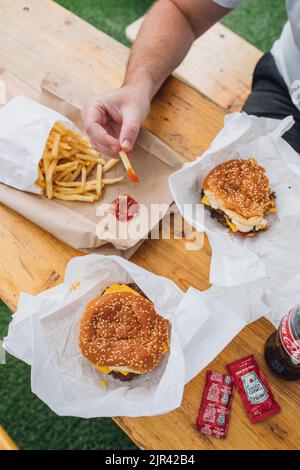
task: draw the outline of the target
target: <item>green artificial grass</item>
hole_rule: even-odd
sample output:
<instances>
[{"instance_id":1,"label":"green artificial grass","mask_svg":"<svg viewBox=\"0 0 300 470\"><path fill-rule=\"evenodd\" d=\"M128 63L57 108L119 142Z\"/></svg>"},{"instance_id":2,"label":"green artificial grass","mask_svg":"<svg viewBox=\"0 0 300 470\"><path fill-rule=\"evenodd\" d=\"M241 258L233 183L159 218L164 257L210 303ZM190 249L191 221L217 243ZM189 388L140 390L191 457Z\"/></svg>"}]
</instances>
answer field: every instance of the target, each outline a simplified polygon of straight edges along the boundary
<instances>
[{"instance_id":1,"label":"green artificial grass","mask_svg":"<svg viewBox=\"0 0 300 470\"><path fill-rule=\"evenodd\" d=\"M222 20L222 23L229 28L255 46L265 52L269 50L274 42L280 35L283 26L287 19L285 0L247 0L243 5L237 8Z\"/></svg>"},{"instance_id":2,"label":"green artificial grass","mask_svg":"<svg viewBox=\"0 0 300 470\"><path fill-rule=\"evenodd\" d=\"M11 356L7 355L5 365L0 365L0 380L1 388L0 411L0 423L6 430L21 449L30 450L76 450L94 450L98 449L113 450L133 450L137 448L116 424L109 418L94 419L86 420L82 419L56 416L47 406L31 393L30 382L30 367ZM3 338L6 334L11 315L7 308L1 303L0 308L0 338Z\"/></svg>"},{"instance_id":3,"label":"green artificial grass","mask_svg":"<svg viewBox=\"0 0 300 470\"><path fill-rule=\"evenodd\" d=\"M271 47L274 41L279 35L286 20L285 0L247 0L243 5L237 8L223 19L222 23L232 30L263 51L268 51ZM136 19L143 15L154 2L150 0L57 0L58 3L84 19L95 26L126 45L130 45L125 36L125 28Z\"/></svg>"},{"instance_id":4,"label":"green artificial grass","mask_svg":"<svg viewBox=\"0 0 300 470\"><path fill-rule=\"evenodd\" d=\"M0 403L0 422L19 446L23 449L106 449L119 450L136 448L123 432L109 419L99 419L85 420L73 418L64 418L58 417L33 395L30 390L30 371L28 366L11 357L7 357L7 365L0 365L1 398ZM248 0L245 4L228 15L222 22L228 27L263 51L268 51L273 42L277 38L286 19L285 6L285 0ZM126 26L145 13L153 1L146 0L57 0L60 4L124 44L129 45L124 33ZM8 324L10 320L10 314L7 308L0 302L0 340L6 333Z\"/></svg>"}]
</instances>

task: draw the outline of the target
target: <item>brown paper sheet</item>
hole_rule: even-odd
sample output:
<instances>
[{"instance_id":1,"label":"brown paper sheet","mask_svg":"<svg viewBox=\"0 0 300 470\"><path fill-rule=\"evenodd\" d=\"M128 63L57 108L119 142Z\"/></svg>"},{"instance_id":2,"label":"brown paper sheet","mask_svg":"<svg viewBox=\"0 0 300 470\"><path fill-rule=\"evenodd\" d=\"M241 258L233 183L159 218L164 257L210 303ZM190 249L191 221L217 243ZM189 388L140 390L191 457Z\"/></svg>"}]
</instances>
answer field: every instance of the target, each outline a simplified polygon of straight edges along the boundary
<instances>
[{"instance_id":1,"label":"brown paper sheet","mask_svg":"<svg viewBox=\"0 0 300 470\"><path fill-rule=\"evenodd\" d=\"M66 202L55 200L50 201L43 196L22 192L7 186L0 184L0 202L11 208L69 245L77 249L108 254L120 254L128 259L148 235L149 231L155 228L164 215L166 211L151 217L147 230L141 230L139 238L115 239L110 242L98 238L96 234L96 226L100 219L96 212L96 206L100 204L109 204L120 195L129 195L150 210L151 204L164 204L169 206L173 201L168 186L168 178L170 174L181 166L183 162L177 154L161 140L146 130L142 129L133 153L130 157L132 164L140 179L140 184L134 185L129 182L122 163L118 165L105 176L108 178L125 175L124 182L118 184L105 187L101 203L93 204L74 202ZM48 106L64 115L82 130L82 125L80 109L82 98L82 93L75 89L73 85L50 73L42 83L41 104Z\"/></svg>"}]
</instances>

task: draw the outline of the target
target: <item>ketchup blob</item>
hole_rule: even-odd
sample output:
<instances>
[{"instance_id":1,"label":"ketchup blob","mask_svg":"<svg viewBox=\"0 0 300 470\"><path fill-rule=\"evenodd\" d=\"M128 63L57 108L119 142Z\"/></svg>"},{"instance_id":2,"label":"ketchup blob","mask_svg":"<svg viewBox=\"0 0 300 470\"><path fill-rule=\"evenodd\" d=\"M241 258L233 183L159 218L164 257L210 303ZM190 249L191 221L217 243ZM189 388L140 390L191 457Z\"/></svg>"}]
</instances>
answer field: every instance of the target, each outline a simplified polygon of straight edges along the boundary
<instances>
[{"instance_id":1,"label":"ketchup blob","mask_svg":"<svg viewBox=\"0 0 300 470\"><path fill-rule=\"evenodd\" d=\"M120 196L116 200L112 202L112 204L116 218L120 221L129 221L134 218L134 217L137 213L138 212L140 207L139 203L130 196L128 195L124 195L126 196Z\"/></svg>"}]
</instances>

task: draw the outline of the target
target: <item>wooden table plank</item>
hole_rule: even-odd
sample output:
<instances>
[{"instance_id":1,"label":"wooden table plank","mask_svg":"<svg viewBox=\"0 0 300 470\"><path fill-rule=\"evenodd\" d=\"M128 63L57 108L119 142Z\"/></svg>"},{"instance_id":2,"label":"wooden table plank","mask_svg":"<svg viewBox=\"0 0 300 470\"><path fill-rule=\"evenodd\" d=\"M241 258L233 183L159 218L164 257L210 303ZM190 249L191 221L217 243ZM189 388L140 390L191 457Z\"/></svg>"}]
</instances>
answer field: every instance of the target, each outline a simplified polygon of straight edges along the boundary
<instances>
[{"instance_id":1,"label":"wooden table plank","mask_svg":"<svg viewBox=\"0 0 300 470\"><path fill-rule=\"evenodd\" d=\"M206 96L229 111L239 111L244 103L246 98L250 92L254 68L263 53L258 49L220 23L217 23L202 36L195 41L186 57L183 61L174 71L172 75ZM145 17L141 17L126 28L126 36L132 43L136 38Z\"/></svg>"},{"instance_id":2,"label":"wooden table plank","mask_svg":"<svg viewBox=\"0 0 300 470\"><path fill-rule=\"evenodd\" d=\"M128 55L126 48L49 0L2 0L0 7L1 20L0 29L0 59L3 66L0 77L6 81L9 96L24 94L38 100L40 99L40 81L49 72L54 71L81 86L88 85L90 93L96 93L120 84ZM204 372L187 385L182 406L177 410L165 416L138 419L120 418L116 421L140 447L150 449L242 449L246 448L265 449L287 449L299 447L299 438L295 432L298 425L297 407L300 403L300 393L299 384L290 384L274 378L266 370L266 375L283 410L279 415L261 424L252 426L243 412L239 397L235 397L229 437L225 442L202 436L195 432L194 425L204 381ZM64 244L7 208L0 206L0 237L2 249L0 253L0 295L11 309L15 310L20 291L37 293L62 281L66 263L74 256L80 253ZM189 160L206 149L223 124L224 112L212 102L176 80L170 78L154 101L146 126ZM185 240L147 240L131 259L139 265L174 280L184 291L191 285L201 290L207 289L210 259L210 247L206 238L204 247L196 252L185 251ZM264 341L273 329L267 320L263 319L246 328L213 362L210 367L221 372L227 362L253 352L263 367L262 350Z\"/></svg>"},{"instance_id":3,"label":"wooden table plank","mask_svg":"<svg viewBox=\"0 0 300 470\"><path fill-rule=\"evenodd\" d=\"M18 448L16 445L8 435L4 429L0 425L0 451L7 451L18 450Z\"/></svg>"}]
</instances>

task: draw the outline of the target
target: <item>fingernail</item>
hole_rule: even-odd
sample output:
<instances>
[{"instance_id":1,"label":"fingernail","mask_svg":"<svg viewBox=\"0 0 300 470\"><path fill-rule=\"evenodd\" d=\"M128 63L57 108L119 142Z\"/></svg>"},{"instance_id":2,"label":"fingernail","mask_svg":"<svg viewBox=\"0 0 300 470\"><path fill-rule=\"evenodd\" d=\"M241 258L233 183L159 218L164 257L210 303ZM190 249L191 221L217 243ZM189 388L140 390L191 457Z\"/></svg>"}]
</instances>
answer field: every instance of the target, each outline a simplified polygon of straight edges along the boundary
<instances>
[{"instance_id":1,"label":"fingernail","mask_svg":"<svg viewBox=\"0 0 300 470\"><path fill-rule=\"evenodd\" d=\"M123 149L129 151L131 148L131 142L129 140L125 140L124 142L123 140L122 147Z\"/></svg>"}]
</instances>

